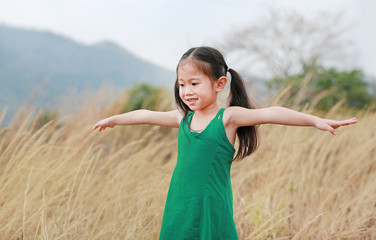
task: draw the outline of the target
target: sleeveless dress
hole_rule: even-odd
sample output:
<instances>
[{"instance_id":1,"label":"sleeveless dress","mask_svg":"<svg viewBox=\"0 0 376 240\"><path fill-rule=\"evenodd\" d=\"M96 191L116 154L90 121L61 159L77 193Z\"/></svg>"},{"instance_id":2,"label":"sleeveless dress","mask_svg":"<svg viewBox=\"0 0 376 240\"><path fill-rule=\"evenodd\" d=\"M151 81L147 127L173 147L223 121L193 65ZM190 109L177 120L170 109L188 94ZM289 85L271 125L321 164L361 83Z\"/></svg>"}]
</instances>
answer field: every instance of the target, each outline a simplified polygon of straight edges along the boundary
<instances>
[{"instance_id":1,"label":"sleeveless dress","mask_svg":"<svg viewBox=\"0 0 376 240\"><path fill-rule=\"evenodd\" d=\"M159 240L236 240L238 237L233 217L233 203L231 181L230 176L231 162L235 152L234 148L227 138L222 119L223 117L224 107L218 111L216 116L201 133L192 132L189 126L194 112L190 112L187 116L187 120L182 120L179 127L178 142L178 159L172 176L166 201L162 224L160 233Z\"/></svg>"}]
</instances>

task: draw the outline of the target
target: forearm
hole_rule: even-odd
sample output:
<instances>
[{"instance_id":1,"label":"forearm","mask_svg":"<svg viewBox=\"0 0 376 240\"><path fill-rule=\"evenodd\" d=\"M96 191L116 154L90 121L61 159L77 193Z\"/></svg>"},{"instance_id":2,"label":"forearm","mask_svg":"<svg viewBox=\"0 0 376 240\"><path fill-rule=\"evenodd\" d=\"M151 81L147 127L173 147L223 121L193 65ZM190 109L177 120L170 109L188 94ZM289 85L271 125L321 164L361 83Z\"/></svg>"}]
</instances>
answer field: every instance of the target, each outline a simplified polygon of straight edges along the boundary
<instances>
[{"instance_id":1,"label":"forearm","mask_svg":"<svg viewBox=\"0 0 376 240\"><path fill-rule=\"evenodd\" d=\"M147 124L148 114L151 111L142 109L143 110L137 110L121 114L112 116L108 118L109 124L112 125L130 125L143 124Z\"/></svg>"},{"instance_id":2,"label":"forearm","mask_svg":"<svg viewBox=\"0 0 376 240\"><path fill-rule=\"evenodd\" d=\"M287 108L281 107L272 107L256 109L247 109L240 107L230 107L226 113L228 117L227 125L231 126L232 124L236 128L246 126L251 126L263 124L277 124L295 126L311 126L324 131L329 131L335 135L336 133L335 129L339 127L357 123L357 119L353 118L345 120L337 120L325 119L317 117L312 115L299 112Z\"/></svg>"},{"instance_id":3,"label":"forearm","mask_svg":"<svg viewBox=\"0 0 376 240\"><path fill-rule=\"evenodd\" d=\"M278 124L294 126L316 126L317 122L318 122L322 119L321 118L308 114L295 111L294 110L282 107L270 107L268 116L266 124L267 123Z\"/></svg>"},{"instance_id":4,"label":"forearm","mask_svg":"<svg viewBox=\"0 0 376 240\"><path fill-rule=\"evenodd\" d=\"M122 114L112 116L106 119L105 120L109 126L124 125L149 124L154 125L170 127L179 127L180 120L182 116L178 110L164 112L147 110L141 109L143 110L137 110Z\"/></svg>"}]
</instances>

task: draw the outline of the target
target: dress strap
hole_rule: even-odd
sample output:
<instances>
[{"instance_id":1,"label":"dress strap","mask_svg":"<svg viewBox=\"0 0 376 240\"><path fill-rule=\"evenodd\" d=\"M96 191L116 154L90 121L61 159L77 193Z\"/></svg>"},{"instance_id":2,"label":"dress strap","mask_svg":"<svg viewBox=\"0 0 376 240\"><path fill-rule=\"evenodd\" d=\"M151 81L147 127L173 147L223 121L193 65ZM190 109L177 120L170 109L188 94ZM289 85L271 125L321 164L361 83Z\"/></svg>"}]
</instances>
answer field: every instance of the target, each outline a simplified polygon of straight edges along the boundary
<instances>
[{"instance_id":1,"label":"dress strap","mask_svg":"<svg viewBox=\"0 0 376 240\"><path fill-rule=\"evenodd\" d=\"M225 108L221 108L218 112L216 116L216 119L222 120L223 116L223 111L224 113Z\"/></svg>"},{"instance_id":2,"label":"dress strap","mask_svg":"<svg viewBox=\"0 0 376 240\"><path fill-rule=\"evenodd\" d=\"M186 116L187 119L191 117L193 116L191 115L193 115L195 111L190 111L192 112L189 112Z\"/></svg>"}]
</instances>

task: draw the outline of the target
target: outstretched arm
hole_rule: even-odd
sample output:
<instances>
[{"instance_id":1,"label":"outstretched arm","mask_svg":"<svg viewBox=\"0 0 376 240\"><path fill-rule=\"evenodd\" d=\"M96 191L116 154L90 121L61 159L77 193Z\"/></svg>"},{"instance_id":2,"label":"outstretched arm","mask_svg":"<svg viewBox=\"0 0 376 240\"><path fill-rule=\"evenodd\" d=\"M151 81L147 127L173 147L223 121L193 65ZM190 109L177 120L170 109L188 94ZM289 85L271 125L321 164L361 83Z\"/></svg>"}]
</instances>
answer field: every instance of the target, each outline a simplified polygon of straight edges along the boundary
<instances>
[{"instance_id":1,"label":"outstretched arm","mask_svg":"<svg viewBox=\"0 0 376 240\"><path fill-rule=\"evenodd\" d=\"M99 129L100 132L108 127L112 128L117 125L127 125L146 124L157 125L161 126L174 127L179 127L179 124L182 117L181 113L178 110L166 112L161 112L145 110L136 110L126 113L112 116L108 118L103 119L98 122L93 126L92 130Z\"/></svg>"},{"instance_id":2,"label":"outstretched arm","mask_svg":"<svg viewBox=\"0 0 376 240\"><path fill-rule=\"evenodd\" d=\"M249 109L238 107L229 107L229 115L230 119L228 120L238 127L245 126L257 125L269 123L274 124L278 124L294 126L312 126L324 131L328 131L335 135L338 133L334 130L339 127L357 123L357 119L353 118L345 120L337 121L338 120L323 119L316 116L295 111L287 108L281 107L273 107L258 109Z\"/></svg>"}]
</instances>

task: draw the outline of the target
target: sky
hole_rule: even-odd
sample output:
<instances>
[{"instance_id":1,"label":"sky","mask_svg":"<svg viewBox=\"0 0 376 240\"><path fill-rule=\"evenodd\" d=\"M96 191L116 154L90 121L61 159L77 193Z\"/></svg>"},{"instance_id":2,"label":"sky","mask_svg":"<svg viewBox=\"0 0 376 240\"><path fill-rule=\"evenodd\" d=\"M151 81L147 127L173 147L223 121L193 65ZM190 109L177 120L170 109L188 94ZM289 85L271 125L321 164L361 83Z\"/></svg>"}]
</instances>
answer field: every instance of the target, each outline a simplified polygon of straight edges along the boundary
<instances>
[{"instance_id":1,"label":"sky","mask_svg":"<svg viewBox=\"0 0 376 240\"><path fill-rule=\"evenodd\" d=\"M344 12L346 21L354 24L352 35L356 51L354 58L354 66L362 68L366 73L374 77L376 76L376 33L374 25L376 21L376 1L372 0L276 0L192 0L188 1L176 0L66 0L62 1L52 0L0 0L0 24L38 30L49 31L66 36L84 44L92 44L102 41L113 41L141 58L169 69L174 70L178 61L183 53L191 47L203 45L212 45L219 42L231 33L231 29L240 28L266 12L267 7L272 6L276 8L297 10L305 15L313 14L318 11Z\"/></svg>"}]
</instances>

